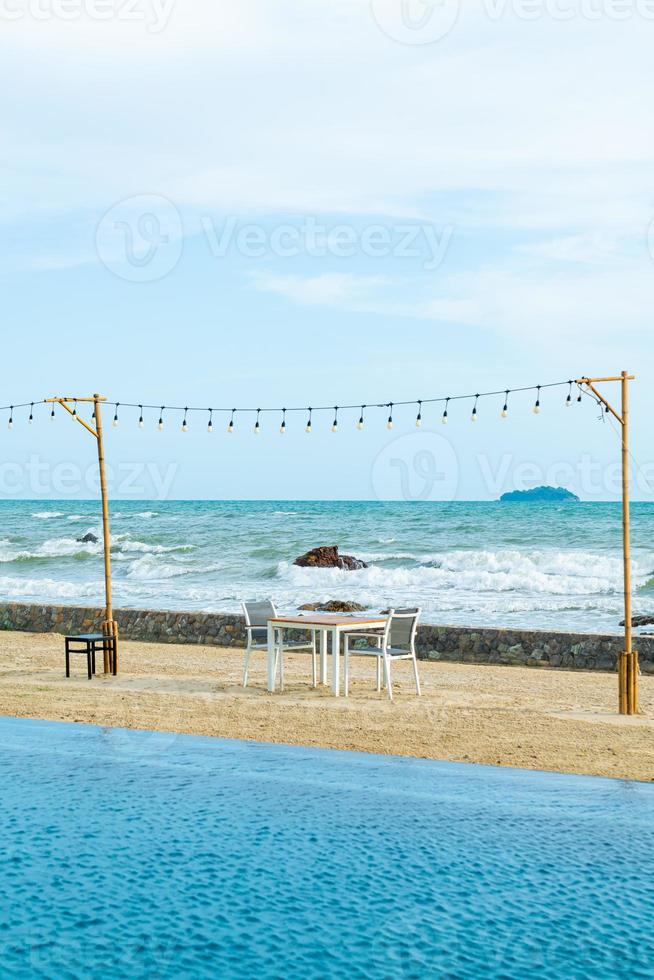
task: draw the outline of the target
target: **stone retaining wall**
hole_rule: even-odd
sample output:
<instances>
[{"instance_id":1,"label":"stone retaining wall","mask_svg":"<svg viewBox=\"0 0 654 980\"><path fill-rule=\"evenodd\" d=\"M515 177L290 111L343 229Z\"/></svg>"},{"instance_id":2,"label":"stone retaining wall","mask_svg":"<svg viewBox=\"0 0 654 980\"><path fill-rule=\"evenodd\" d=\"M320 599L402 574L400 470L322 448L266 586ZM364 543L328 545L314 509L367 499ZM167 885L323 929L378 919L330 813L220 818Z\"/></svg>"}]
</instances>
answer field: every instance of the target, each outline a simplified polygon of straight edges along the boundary
<instances>
[{"instance_id":1,"label":"stone retaining wall","mask_svg":"<svg viewBox=\"0 0 654 980\"><path fill-rule=\"evenodd\" d=\"M426 624L418 629L417 648L420 659L440 661L499 664L589 670L614 670L623 644L621 635L609 635L430 625ZM245 636L242 617L235 614L218 613L214 614L152 610L115 610L122 638L151 642L190 643L223 646L244 646ZM0 603L0 629L69 634L99 630L104 612L98 608ZM654 637L636 637L642 672L654 674Z\"/></svg>"}]
</instances>

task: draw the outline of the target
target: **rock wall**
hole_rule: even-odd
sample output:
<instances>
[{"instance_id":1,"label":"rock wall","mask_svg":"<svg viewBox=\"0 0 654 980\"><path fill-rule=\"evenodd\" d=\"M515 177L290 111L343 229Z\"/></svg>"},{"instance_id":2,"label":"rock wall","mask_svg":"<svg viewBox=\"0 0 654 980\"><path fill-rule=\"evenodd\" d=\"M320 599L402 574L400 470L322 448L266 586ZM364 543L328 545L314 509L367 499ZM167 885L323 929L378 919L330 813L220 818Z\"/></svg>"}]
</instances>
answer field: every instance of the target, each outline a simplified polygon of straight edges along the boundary
<instances>
[{"instance_id":1,"label":"rock wall","mask_svg":"<svg viewBox=\"0 0 654 980\"><path fill-rule=\"evenodd\" d=\"M581 634L507 629L425 625L418 629L417 648L421 660L499 664L586 670L614 670L623 644L620 635ZM123 638L150 642L189 643L223 646L244 646L245 636L242 617L235 614L218 613L214 614L152 610L120 610L114 612ZM0 603L0 629L69 634L99 630L104 612L98 608ZM643 673L654 673L654 637L637 637L635 643Z\"/></svg>"}]
</instances>

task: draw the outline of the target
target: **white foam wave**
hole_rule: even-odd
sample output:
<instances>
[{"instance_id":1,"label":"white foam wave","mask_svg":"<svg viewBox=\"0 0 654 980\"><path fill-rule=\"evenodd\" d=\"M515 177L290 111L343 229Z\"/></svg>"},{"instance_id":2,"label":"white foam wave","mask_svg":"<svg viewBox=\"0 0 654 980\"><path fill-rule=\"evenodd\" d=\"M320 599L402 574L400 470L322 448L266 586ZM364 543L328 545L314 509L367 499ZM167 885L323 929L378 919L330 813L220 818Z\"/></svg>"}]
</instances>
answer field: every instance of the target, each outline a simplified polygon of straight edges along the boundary
<instances>
[{"instance_id":1,"label":"white foam wave","mask_svg":"<svg viewBox=\"0 0 654 980\"><path fill-rule=\"evenodd\" d=\"M337 569L311 569L280 562L277 571L279 579L297 588L344 590L355 600L364 594L388 597L400 592L409 600L413 594L417 599L427 591L444 590L468 593L471 598L481 593L528 593L542 595L591 596L619 594L622 587L622 565L619 557L581 552L515 551L455 551L440 555L420 556L421 565L412 567L384 568L376 566L353 571ZM643 579L646 574L645 566L635 566L636 579Z\"/></svg>"},{"instance_id":2,"label":"white foam wave","mask_svg":"<svg viewBox=\"0 0 654 980\"><path fill-rule=\"evenodd\" d=\"M36 519L42 520L46 520L63 517L66 515L62 512L50 511L41 511L33 514L32 516Z\"/></svg>"}]
</instances>

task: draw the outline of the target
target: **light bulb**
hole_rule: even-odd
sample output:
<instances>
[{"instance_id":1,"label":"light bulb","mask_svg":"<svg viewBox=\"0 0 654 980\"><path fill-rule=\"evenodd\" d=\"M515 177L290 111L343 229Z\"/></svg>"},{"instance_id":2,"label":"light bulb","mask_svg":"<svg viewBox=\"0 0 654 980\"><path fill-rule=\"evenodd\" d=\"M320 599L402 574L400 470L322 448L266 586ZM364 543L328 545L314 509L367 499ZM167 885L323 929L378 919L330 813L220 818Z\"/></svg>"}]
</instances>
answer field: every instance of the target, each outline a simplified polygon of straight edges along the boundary
<instances>
[{"instance_id":1,"label":"light bulb","mask_svg":"<svg viewBox=\"0 0 654 980\"><path fill-rule=\"evenodd\" d=\"M50 414L50 421L53 422L54 422L55 417L55 413L53 408Z\"/></svg>"},{"instance_id":2,"label":"light bulb","mask_svg":"<svg viewBox=\"0 0 654 980\"><path fill-rule=\"evenodd\" d=\"M364 421L362 417L357 423L355 427L359 430L363 430L364 428Z\"/></svg>"},{"instance_id":3,"label":"light bulb","mask_svg":"<svg viewBox=\"0 0 654 980\"><path fill-rule=\"evenodd\" d=\"M565 402L566 408L570 408L572 403L572 398L569 394Z\"/></svg>"},{"instance_id":4,"label":"light bulb","mask_svg":"<svg viewBox=\"0 0 654 980\"><path fill-rule=\"evenodd\" d=\"M446 411L443 415L441 420L441 424L446 425L448 424L448 415Z\"/></svg>"},{"instance_id":5,"label":"light bulb","mask_svg":"<svg viewBox=\"0 0 654 980\"><path fill-rule=\"evenodd\" d=\"M312 430L312 428L311 423L307 423L306 428L305 426L305 431L307 434L311 434Z\"/></svg>"},{"instance_id":6,"label":"light bulb","mask_svg":"<svg viewBox=\"0 0 654 980\"><path fill-rule=\"evenodd\" d=\"M540 413L540 406L538 403L534 406L533 411L533 413L537 415Z\"/></svg>"},{"instance_id":7,"label":"light bulb","mask_svg":"<svg viewBox=\"0 0 654 980\"><path fill-rule=\"evenodd\" d=\"M164 422L162 418L160 418L158 424L158 431L163 431L164 427Z\"/></svg>"},{"instance_id":8,"label":"light bulb","mask_svg":"<svg viewBox=\"0 0 654 980\"><path fill-rule=\"evenodd\" d=\"M184 433L188 432L188 426L186 421L184 421L182 425L181 431Z\"/></svg>"},{"instance_id":9,"label":"light bulb","mask_svg":"<svg viewBox=\"0 0 654 980\"><path fill-rule=\"evenodd\" d=\"M501 413L501 417L503 418L507 418L508 416L508 410L505 405Z\"/></svg>"},{"instance_id":10,"label":"light bulb","mask_svg":"<svg viewBox=\"0 0 654 980\"><path fill-rule=\"evenodd\" d=\"M213 433L213 423L210 421L208 424L207 428L207 432L210 434Z\"/></svg>"},{"instance_id":11,"label":"light bulb","mask_svg":"<svg viewBox=\"0 0 654 980\"><path fill-rule=\"evenodd\" d=\"M422 418L420 414L416 417L415 426L419 429L422 425Z\"/></svg>"},{"instance_id":12,"label":"light bulb","mask_svg":"<svg viewBox=\"0 0 654 980\"><path fill-rule=\"evenodd\" d=\"M114 417L112 424L113 428L117 428L119 424L118 418L116 417Z\"/></svg>"},{"instance_id":13,"label":"light bulb","mask_svg":"<svg viewBox=\"0 0 654 980\"><path fill-rule=\"evenodd\" d=\"M335 433L338 431L338 424L335 420L333 424L332 425L331 430L334 434Z\"/></svg>"},{"instance_id":14,"label":"light bulb","mask_svg":"<svg viewBox=\"0 0 654 980\"><path fill-rule=\"evenodd\" d=\"M260 435L260 427L259 422L256 422L255 426L253 431L255 435Z\"/></svg>"},{"instance_id":15,"label":"light bulb","mask_svg":"<svg viewBox=\"0 0 654 980\"><path fill-rule=\"evenodd\" d=\"M280 434L282 435L286 434L286 426L285 422L283 422L280 427Z\"/></svg>"},{"instance_id":16,"label":"light bulb","mask_svg":"<svg viewBox=\"0 0 654 980\"><path fill-rule=\"evenodd\" d=\"M227 431L229 434L233 434L234 430L234 425L232 421L231 420L228 426Z\"/></svg>"},{"instance_id":17,"label":"light bulb","mask_svg":"<svg viewBox=\"0 0 654 980\"><path fill-rule=\"evenodd\" d=\"M476 410L472 412L471 419L472 423L477 422L477 415Z\"/></svg>"},{"instance_id":18,"label":"light bulb","mask_svg":"<svg viewBox=\"0 0 654 980\"><path fill-rule=\"evenodd\" d=\"M28 420L29 425L30 424L33 424L33 417L31 414Z\"/></svg>"},{"instance_id":19,"label":"light bulb","mask_svg":"<svg viewBox=\"0 0 654 980\"><path fill-rule=\"evenodd\" d=\"M387 424L387 429L391 430L392 428L393 430L394 425L393 421L391 417L389 417Z\"/></svg>"},{"instance_id":20,"label":"light bulb","mask_svg":"<svg viewBox=\"0 0 654 980\"><path fill-rule=\"evenodd\" d=\"M13 429L13 420L11 417L8 422L8 429Z\"/></svg>"},{"instance_id":21,"label":"light bulb","mask_svg":"<svg viewBox=\"0 0 654 980\"><path fill-rule=\"evenodd\" d=\"M139 428L144 428L144 419L141 417L140 416L138 424Z\"/></svg>"}]
</instances>

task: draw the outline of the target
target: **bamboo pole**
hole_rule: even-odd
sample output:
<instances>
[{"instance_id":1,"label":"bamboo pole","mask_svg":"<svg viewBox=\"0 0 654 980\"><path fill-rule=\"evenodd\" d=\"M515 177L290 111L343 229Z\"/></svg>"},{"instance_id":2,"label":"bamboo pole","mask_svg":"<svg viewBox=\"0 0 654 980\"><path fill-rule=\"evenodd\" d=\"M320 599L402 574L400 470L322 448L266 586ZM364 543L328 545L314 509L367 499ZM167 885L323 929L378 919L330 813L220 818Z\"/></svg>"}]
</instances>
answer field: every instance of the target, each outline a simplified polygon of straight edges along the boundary
<instances>
[{"instance_id":1,"label":"bamboo pole","mask_svg":"<svg viewBox=\"0 0 654 980\"><path fill-rule=\"evenodd\" d=\"M629 455L629 377L627 372L623 371L621 376L622 418L622 486L623 532L624 596L625 648L620 660L620 713L631 715L638 713L637 666L637 655L633 650L632 627L632 595L631 572L630 539Z\"/></svg>"},{"instance_id":2,"label":"bamboo pole","mask_svg":"<svg viewBox=\"0 0 654 980\"><path fill-rule=\"evenodd\" d=\"M110 537L109 510L106 477L100 395L95 394L94 399L95 421L97 438L98 458L102 511L104 557L105 599L105 620L103 624L103 634L114 637L114 673L118 673L118 628L113 616L111 572ZM110 660L108 647L104 647L104 671L106 675L110 672Z\"/></svg>"},{"instance_id":3,"label":"bamboo pole","mask_svg":"<svg viewBox=\"0 0 654 980\"><path fill-rule=\"evenodd\" d=\"M623 545L624 634L624 648L618 659L618 697L620 714L633 715L638 714L638 653L633 650L632 621L632 593L630 539L629 439L629 382L635 378L626 371L622 371L619 377L589 378L578 379L576 383L585 385L609 412L614 416L621 426L622 505ZM604 396L593 386L596 382L621 382L621 413L617 412Z\"/></svg>"}]
</instances>

